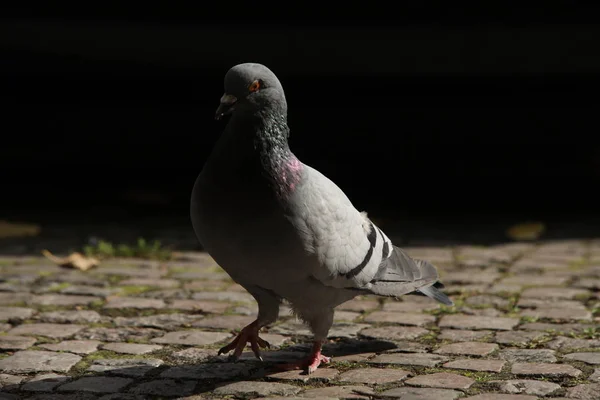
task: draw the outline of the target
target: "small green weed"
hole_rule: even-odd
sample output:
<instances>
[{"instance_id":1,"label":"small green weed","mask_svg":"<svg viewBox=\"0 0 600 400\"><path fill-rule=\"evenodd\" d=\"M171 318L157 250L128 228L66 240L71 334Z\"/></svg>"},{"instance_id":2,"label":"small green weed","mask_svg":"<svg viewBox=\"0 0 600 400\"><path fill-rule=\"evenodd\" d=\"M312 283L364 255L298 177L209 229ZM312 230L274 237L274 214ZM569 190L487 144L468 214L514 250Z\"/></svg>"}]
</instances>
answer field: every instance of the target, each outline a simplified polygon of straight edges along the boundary
<instances>
[{"instance_id":1,"label":"small green weed","mask_svg":"<svg viewBox=\"0 0 600 400\"><path fill-rule=\"evenodd\" d=\"M102 259L117 257L132 257L148 259L154 259L163 261L172 259L172 254L171 250L162 246L160 242L156 240L150 243L143 238L139 238L135 246L123 244L116 245L107 241L101 240L95 245L89 245L84 247L84 253L88 256L93 256Z\"/></svg>"}]
</instances>

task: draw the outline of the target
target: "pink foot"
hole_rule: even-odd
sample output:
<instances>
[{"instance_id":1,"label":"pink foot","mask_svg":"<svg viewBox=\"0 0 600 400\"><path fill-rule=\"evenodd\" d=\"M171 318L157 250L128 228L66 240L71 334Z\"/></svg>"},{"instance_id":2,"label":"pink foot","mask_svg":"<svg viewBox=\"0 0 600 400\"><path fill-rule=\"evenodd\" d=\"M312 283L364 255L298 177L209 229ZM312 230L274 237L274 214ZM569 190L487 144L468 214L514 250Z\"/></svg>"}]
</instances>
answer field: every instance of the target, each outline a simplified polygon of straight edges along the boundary
<instances>
[{"instance_id":1,"label":"pink foot","mask_svg":"<svg viewBox=\"0 0 600 400\"><path fill-rule=\"evenodd\" d=\"M328 364L331 360L331 358L321 354L322 344L321 342L314 342L313 347L309 355L304 359L293 363L285 364L278 366L278 369L284 370L284 371L301 369L306 370L308 374L314 373L321 364Z\"/></svg>"},{"instance_id":2,"label":"pink foot","mask_svg":"<svg viewBox=\"0 0 600 400\"><path fill-rule=\"evenodd\" d=\"M260 348L270 348L270 344L259 337L259 328L256 320L242 329L241 331L231 343L223 347L218 351L218 355L224 354L234 349L234 353L229 357L235 360L239 359L247 343L249 343L254 354L259 360L263 361L263 360L260 354Z\"/></svg>"}]
</instances>

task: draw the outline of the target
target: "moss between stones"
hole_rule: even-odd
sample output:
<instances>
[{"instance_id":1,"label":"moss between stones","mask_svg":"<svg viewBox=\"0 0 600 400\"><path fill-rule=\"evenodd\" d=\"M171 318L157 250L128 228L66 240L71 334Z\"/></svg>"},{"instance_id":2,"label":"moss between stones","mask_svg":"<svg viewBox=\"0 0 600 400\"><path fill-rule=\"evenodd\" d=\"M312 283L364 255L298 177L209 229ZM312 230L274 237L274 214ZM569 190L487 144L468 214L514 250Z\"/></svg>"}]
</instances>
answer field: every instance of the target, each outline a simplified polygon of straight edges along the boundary
<instances>
[{"instance_id":1,"label":"moss between stones","mask_svg":"<svg viewBox=\"0 0 600 400\"><path fill-rule=\"evenodd\" d=\"M61 282L63 283L58 283L51 285L51 287L46 291L49 293L57 293L71 286L71 284L67 282Z\"/></svg>"},{"instance_id":2,"label":"moss between stones","mask_svg":"<svg viewBox=\"0 0 600 400\"><path fill-rule=\"evenodd\" d=\"M118 289L121 292L118 294L125 296L133 296L149 291L153 290L154 288L150 286L140 285L128 285L124 286L119 286Z\"/></svg>"}]
</instances>

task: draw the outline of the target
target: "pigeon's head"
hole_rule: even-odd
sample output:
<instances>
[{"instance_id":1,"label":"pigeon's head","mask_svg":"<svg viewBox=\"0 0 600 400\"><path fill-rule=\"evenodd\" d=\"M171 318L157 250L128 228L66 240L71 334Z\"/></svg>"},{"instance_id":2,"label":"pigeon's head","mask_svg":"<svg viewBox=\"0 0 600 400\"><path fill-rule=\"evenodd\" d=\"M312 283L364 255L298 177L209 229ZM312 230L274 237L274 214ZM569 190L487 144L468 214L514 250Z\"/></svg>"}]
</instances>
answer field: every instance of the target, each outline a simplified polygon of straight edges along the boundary
<instances>
[{"instance_id":1,"label":"pigeon's head","mask_svg":"<svg viewBox=\"0 0 600 400\"><path fill-rule=\"evenodd\" d=\"M220 100L220 104L216 112L215 118L218 120L227 115L234 113L253 113L257 111L269 108L276 112L286 113L287 109L284 93L280 82L273 72L265 66L257 63L243 63L233 67L225 74L224 85L225 92Z\"/></svg>"}]
</instances>

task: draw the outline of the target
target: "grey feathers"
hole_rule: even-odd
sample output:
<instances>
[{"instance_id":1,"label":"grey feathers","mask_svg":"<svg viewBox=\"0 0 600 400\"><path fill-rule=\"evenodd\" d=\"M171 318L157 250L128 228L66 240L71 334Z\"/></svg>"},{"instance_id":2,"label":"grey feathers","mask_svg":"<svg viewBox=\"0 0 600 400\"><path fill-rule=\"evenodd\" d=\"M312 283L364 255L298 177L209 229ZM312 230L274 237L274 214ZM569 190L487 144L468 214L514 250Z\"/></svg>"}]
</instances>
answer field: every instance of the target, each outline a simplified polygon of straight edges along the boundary
<instances>
[{"instance_id":1,"label":"grey feathers","mask_svg":"<svg viewBox=\"0 0 600 400\"><path fill-rule=\"evenodd\" d=\"M324 284L335 288L354 289L384 296L399 296L423 289L422 293L446 304L451 301L436 288L426 289L438 281L438 272L432 264L419 260L414 260L401 249L393 245L390 239L367 217L366 213L358 211L337 185L316 170L305 165L301 183L287 200L288 217L297 230L306 250L316 255L319 261L319 266L311 275Z\"/></svg>"}]
</instances>

